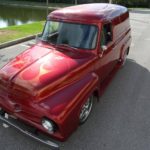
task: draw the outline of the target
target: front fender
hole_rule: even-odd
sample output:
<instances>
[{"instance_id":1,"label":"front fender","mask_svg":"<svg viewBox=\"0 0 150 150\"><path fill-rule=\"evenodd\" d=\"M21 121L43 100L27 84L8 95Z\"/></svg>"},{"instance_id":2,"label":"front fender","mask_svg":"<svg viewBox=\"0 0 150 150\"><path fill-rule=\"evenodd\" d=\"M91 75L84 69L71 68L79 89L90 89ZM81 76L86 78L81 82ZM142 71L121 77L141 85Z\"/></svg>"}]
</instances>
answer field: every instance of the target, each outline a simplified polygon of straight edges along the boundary
<instances>
[{"instance_id":1,"label":"front fender","mask_svg":"<svg viewBox=\"0 0 150 150\"><path fill-rule=\"evenodd\" d=\"M88 73L88 74L79 80L72 84L67 86L60 91L51 96L43 101L42 101L40 105L46 109L47 113L47 117L51 119L56 122L56 123L59 127L59 129L64 137L68 137L77 127L79 123L79 115L81 108L83 104L86 100L93 92L98 86L98 76L94 73Z\"/></svg>"}]
</instances>

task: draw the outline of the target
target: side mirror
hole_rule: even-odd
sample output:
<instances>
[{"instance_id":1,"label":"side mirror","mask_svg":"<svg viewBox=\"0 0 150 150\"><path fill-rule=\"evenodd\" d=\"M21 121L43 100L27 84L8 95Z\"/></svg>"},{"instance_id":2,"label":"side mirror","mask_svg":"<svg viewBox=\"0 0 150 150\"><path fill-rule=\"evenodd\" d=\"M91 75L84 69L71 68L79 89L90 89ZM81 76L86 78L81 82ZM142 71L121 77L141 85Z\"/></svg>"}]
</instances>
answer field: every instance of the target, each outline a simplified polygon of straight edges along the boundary
<instances>
[{"instance_id":1,"label":"side mirror","mask_svg":"<svg viewBox=\"0 0 150 150\"><path fill-rule=\"evenodd\" d=\"M109 48L105 45L102 45L101 47L103 51L105 51Z\"/></svg>"}]
</instances>

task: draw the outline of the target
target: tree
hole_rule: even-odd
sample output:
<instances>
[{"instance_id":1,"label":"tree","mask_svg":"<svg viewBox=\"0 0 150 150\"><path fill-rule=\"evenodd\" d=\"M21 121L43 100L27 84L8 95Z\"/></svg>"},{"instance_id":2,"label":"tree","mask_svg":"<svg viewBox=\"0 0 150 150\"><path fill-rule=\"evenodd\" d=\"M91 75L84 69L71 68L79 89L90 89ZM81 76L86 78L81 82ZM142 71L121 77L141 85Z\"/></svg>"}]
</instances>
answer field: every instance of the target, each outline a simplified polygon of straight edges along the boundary
<instances>
[{"instance_id":1,"label":"tree","mask_svg":"<svg viewBox=\"0 0 150 150\"><path fill-rule=\"evenodd\" d=\"M48 7L49 0L46 0L46 4Z\"/></svg>"},{"instance_id":2,"label":"tree","mask_svg":"<svg viewBox=\"0 0 150 150\"><path fill-rule=\"evenodd\" d=\"M113 3L112 0L109 0L109 3Z\"/></svg>"}]
</instances>

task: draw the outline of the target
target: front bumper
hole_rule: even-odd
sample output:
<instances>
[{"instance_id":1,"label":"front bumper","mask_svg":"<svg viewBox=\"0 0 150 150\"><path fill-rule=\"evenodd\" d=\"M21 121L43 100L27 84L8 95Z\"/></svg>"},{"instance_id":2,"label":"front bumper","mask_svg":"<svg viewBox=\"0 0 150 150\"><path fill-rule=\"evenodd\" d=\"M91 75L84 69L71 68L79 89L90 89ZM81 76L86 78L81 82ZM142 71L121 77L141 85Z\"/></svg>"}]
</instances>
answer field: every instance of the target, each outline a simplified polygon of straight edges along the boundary
<instances>
[{"instance_id":1,"label":"front bumper","mask_svg":"<svg viewBox=\"0 0 150 150\"><path fill-rule=\"evenodd\" d=\"M52 149L55 150L59 150L59 148L58 144L57 144L54 142L48 140L42 137L39 137L38 135L31 132L26 129L25 129L21 126L19 126L16 122L15 124L14 118L11 117L11 116L4 112L3 114L0 114L0 119L1 123L6 124L6 125L11 126L15 128L26 135L27 135L32 138L35 139L35 140L47 145Z\"/></svg>"}]
</instances>

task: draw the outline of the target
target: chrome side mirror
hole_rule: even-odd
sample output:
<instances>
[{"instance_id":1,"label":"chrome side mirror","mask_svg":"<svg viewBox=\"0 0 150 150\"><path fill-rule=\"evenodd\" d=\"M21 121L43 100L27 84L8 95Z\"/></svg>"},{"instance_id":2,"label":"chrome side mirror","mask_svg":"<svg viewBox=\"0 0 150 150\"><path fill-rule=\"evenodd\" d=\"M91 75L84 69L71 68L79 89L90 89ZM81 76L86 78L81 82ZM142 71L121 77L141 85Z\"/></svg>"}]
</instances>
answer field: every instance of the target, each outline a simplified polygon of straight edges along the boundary
<instances>
[{"instance_id":1,"label":"chrome side mirror","mask_svg":"<svg viewBox=\"0 0 150 150\"><path fill-rule=\"evenodd\" d=\"M103 52L104 51L105 51L109 48L105 45L102 45L101 47Z\"/></svg>"}]
</instances>

